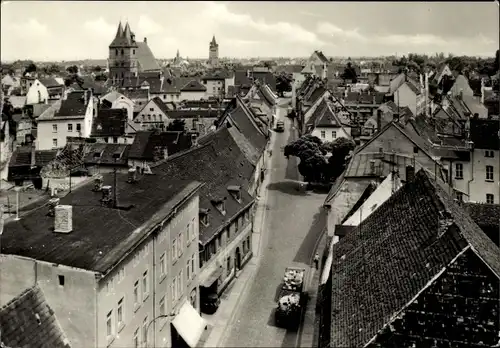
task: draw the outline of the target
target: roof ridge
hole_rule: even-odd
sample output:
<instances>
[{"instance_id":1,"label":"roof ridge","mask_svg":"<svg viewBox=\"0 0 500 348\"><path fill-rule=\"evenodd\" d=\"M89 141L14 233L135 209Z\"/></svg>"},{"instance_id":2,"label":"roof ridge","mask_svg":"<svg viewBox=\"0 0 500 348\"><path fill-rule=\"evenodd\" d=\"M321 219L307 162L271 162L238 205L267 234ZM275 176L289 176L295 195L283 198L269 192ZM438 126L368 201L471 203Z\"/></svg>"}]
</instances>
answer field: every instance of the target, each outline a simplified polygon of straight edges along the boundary
<instances>
[{"instance_id":1,"label":"roof ridge","mask_svg":"<svg viewBox=\"0 0 500 348\"><path fill-rule=\"evenodd\" d=\"M213 140L202 145L198 145L198 146L187 149L183 151L178 152L170 156L163 160L157 162L150 166L150 168L155 168L161 165L162 164L169 162L171 160L173 160L198 150L202 149L208 146L213 144Z\"/></svg>"},{"instance_id":2,"label":"roof ridge","mask_svg":"<svg viewBox=\"0 0 500 348\"><path fill-rule=\"evenodd\" d=\"M34 291L36 290L41 291L41 289L38 284L33 285L33 286L26 289L14 297L0 308L0 311L3 311L14 303L18 302L26 296L29 292Z\"/></svg>"}]
</instances>

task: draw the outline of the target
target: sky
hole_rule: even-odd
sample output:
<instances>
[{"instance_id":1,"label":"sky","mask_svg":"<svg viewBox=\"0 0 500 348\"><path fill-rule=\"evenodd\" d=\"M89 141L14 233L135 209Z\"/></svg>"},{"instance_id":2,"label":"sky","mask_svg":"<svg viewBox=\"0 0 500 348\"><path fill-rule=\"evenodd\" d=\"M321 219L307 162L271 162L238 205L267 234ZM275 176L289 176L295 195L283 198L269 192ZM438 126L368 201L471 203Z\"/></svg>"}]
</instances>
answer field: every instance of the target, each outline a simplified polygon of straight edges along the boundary
<instances>
[{"instance_id":1,"label":"sky","mask_svg":"<svg viewBox=\"0 0 500 348\"><path fill-rule=\"evenodd\" d=\"M37 61L84 59L104 59L108 57L109 46L115 35L120 21L129 23L138 41L145 37L156 58L173 58L179 49L181 57L208 58L209 43L214 35L219 43L219 57L307 57L315 50L322 50L327 56L344 57L403 55L410 53L452 53L457 55L493 56L499 45L499 5L493 1L483 2L246 2L186 2L164 1L152 2L118 1L114 2L98 1L4 1L1 6L1 60L31 59Z\"/></svg>"}]
</instances>

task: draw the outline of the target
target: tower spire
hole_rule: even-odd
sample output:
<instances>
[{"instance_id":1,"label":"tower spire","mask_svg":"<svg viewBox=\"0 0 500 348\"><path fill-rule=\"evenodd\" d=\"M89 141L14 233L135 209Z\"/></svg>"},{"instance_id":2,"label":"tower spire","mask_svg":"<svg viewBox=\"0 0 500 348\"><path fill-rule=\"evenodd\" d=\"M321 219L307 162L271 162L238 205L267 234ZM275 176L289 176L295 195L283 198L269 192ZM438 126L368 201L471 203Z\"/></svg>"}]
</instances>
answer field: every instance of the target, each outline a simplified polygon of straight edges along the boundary
<instances>
[{"instance_id":1,"label":"tower spire","mask_svg":"<svg viewBox=\"0 0 500 348\"><path fill-rule=\"evenodd\" d=\"M120 37L123 35L123 29L122 25L121 20L120 20L119 24L115 38L119 38Z\"/></svg>"},{"instance_id":2,"label":"tower spire","mask_svg":"<svg viewBox=\"0 0 500 348\"><path fill-rule=\"evenodd\" d=\"M129 44L130 44L132 40L131 39L131 30L128 22L127 20L125 27L124 32L123 30L123 35L126 39Z\"/></svg>"}]
</instances>

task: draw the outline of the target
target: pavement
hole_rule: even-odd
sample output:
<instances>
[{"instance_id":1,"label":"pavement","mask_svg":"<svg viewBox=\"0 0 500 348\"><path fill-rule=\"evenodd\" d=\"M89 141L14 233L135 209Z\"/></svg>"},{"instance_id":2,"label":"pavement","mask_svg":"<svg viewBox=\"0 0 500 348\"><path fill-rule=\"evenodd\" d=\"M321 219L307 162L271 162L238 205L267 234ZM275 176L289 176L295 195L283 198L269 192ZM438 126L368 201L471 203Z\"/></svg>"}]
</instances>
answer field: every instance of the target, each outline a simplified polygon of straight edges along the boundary
<instances>
[{"instance_id":1,"label":"pavement","mask_svg":"<svg viewBox=\"0 0 500 348\"><path fill-rule=\"evenodd\" d=\"M316 249L320 250L323 242L325 217L321 210L322 203L325 195L300 191L298 181L300 177L295 162L286 160L281 149L295 137L291 122L285 118L286 109L281 107L280 119L284 119L286 127L285 133L273 133L270 146L273 150L268 171L261 187L254 218L253 245L254 256L245 266L237 278L223 294L220 307L214 315L203 315L209 325L201 339L200 346L209 347L272 347L277 346L290 347L294 346L312 347L314 340L315 303L319 273L311 266ZM307 272L306 288L310 298L304 314L304 323L298 331L288 330L274 326L274 310L284 270L288 266L298 266L306 268Z\"/></svg>"}]
</instances>

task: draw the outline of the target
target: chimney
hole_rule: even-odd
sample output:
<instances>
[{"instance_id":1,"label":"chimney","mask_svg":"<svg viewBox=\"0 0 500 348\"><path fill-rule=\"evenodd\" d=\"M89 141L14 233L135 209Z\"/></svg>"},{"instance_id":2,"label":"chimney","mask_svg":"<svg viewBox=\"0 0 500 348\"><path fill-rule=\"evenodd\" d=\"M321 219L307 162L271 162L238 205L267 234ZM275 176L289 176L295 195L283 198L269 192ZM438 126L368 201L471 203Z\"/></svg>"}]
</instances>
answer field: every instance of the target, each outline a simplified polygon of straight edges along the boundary
<instances>
[{"instance_id":1,"label":"chimney","mask_svg":"<svg viewBox=\"0 0 500 348\"><path fill-rule=\"evenodd\" d=\"M134 168L130 168L128 172L128 178L127 182L130 183L135 183L137 180L137 176L136 169Z\"/></svg>"},{"instance_id":2,"label":"chimney","mask_svg":"<svg viewBox=\"0 0 500 348\"><path fill-rule=\"evenodd\" d=\"M400 116L399 112L397 112L393 114L393 121L398 122L400 121Z\"/></svg>"},{"instance_id":3,"label":"chimney","mask_svg":"<svg viewBox=\"0 0 500 348\"><path fill-rule=\"evenodd\" d=\"M382 117L382 110L378 109L377 112L377 120L376 118L377 124L377 131L378 133L381 129Z\"/></svg>"},{"instance_id":4,"label":"chimney","mask_svg":"<svg viewBox=\"0 0 500 348\"><path fill-rule=\"evenodd\" d=\"M106 186L102 186L102 190L101 191L102 193L101 204L105 206L107 205L107 206L111 205L112 201L113 201L112 196L112 186L108 185Z\"/></svg>"},{"instance_id":5,"label":"chimney","mask_svg":"<svg viewBox=\"0 0 500 348\"><path fill-rule=\"evenodd\" d=\"M147 37L144 37L144 43L148 44L147 43Z\"/></svg>"},{"instance_id":6,"label":"chimney","mask_svg":"<svg viewBox=\"0 0 500 348\"><path fill-rule=\"evenodd\" d=\"M69 233L73 230L72 225L72 205L57 205L55 208L54 232L59 233Z\"/></svg>"},{"instance_id":7,"label":"chimney","mask_svg":"<svg viewBox=\"0 0 500 348\"><path fill-rule=\"evenodd\" d=\"M485 91L484 78L481 78L481 103L484 104Z\"/></svg>"},{"instance_id":8,"label":"chimney","mask_svg":"<svg viewBox=\"0 0 500 348\"><path fill-rule=\"evenodd\" d=\"M430 116L429 107L430 109L429 96L429 74L427 71L425 74L425 113L428 118Z\"/></svg>"},{"instance_id":9,"label":"chimney","mask_svg":"<svg viewBox=\"0 0 500 348\"><path fill-rule=\"evenodd\" d=\"M56 197L57 198L51 198L48 203L48 208L49 208L48 212L48 216L54 217L55 215L55 208L59 205L60 199Z\"/></svg>"},{"instance_id":10,"label":"chimney","mask_svg":"<svg viewBox=\"0 0 500 348\"><path fill-rule=\"evenodd\" d=\"M35 144L32 144L31 147L31 160L30 162L32 170L36 165L36 149Z\"/></svg>"},{"instance_id":11,"label":"chimney","mask_svg":"<svg viewBox=\"0 0 500 348\"><path fill-rule=\"evenodd\" d=\"M375 174L375 160L371 159L373 160L370 160L370 172L371 174Z\"/></svg>"},{"instance_id":12,"label":"chimney","mask_svg":"<svg viewBox=\"0 0 500 348\"><path fill-rule=\"evenodd\" d=\"M374 94L372 98L372 102L375 106L376 102L376 97Z\"/></svg>"},{"instance_id":13,"label":"chimney","mask_svg":"<svg viewBox=\"0 0 500 348\"><path fill-rule=\"evenodd\" d=\"M410 165L406 167L406 182L412 182L414 180L415 176L415 168L412 166Z\"/></svg>"},{"instance_id":14,"label":"chimney","mask_svg":"<svg viewBox=\"0 0 500 348\"><path fill-rule=\"evenodd\" d=\"M94 179L94 184L93 191L96 192L100 192L102 190L103 184L103 179L102 175L98 174L100 175L96 175Z\"/></svg>"}]
</instances>

